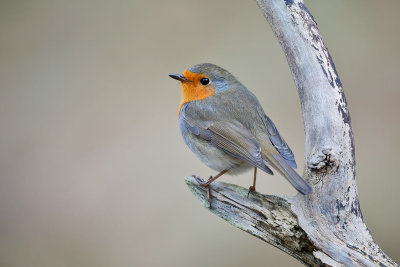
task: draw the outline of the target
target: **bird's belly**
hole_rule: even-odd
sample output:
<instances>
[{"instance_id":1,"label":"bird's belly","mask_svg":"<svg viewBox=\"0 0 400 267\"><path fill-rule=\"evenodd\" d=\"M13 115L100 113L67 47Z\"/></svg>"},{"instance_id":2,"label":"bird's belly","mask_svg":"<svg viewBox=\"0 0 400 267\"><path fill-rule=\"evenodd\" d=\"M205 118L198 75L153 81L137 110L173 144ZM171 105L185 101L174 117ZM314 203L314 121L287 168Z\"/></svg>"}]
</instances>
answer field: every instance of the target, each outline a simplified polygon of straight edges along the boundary
<instances>
[{"instance_id":1,"label":"bird's belly","mask_svg":"<svg viewBox=\"0 0 400 267\"><path fill-rule=\"evenodd\" d=\"M184 140L187 145L193 152L204 164L213 169L219 172L224 170L228 170L228 174L234 175L242 173L248 170L253 167L246 162L240 159L234 157L230 155L218 148L213 145L209 142L205 140L201 139L187 131L184 131L182 134Z\"/></svg>"}]
</instances>

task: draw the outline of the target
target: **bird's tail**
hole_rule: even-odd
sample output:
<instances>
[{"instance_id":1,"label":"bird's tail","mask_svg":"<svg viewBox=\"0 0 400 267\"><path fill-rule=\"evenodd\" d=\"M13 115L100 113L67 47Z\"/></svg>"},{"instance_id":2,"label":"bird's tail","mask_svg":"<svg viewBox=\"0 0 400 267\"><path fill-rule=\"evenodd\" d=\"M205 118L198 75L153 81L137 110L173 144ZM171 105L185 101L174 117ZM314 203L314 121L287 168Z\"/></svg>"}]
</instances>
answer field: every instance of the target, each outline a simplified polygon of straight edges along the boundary
<instances>
[{"instance_id":1,"label":"bird's tail","mask_svg":"<svg viewBox=\"0 0 400 267\"><path fill-rule=\"evenodd\" d=\"M312 189L310 185L299 175L297 173L286 161L280 154L273 154L272 157L274 159L271 163L291 184L297 191L304 195L312 192Z\"/></svg>"}]
</instances>

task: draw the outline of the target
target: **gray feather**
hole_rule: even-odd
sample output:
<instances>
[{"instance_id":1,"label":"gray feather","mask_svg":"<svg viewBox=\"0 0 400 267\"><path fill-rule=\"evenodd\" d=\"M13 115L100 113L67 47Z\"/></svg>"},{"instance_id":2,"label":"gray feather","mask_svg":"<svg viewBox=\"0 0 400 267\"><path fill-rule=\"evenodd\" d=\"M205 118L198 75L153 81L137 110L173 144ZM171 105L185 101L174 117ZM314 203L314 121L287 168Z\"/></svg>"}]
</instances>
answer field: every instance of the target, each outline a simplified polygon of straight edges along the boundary
<instances>
[{"instance_id":1,"label":"gray feather","mask_svg":"<svg viewBox=\"0 0 400 267\"><path fill-rule=\"evenodd\" d=\"M186 124L186 128L193 134L203 139L208 141L215 146L232 156L240 159L272 175L273 173L271 169L267 166L261 156L261 147L253 135L240 123L236 121L232 122L218 122L212 123L206 128L197 124L185 116L184 120Z\"/></svg>"},{"instance_id":2,"label":"gray feather","mask_svg":"<svg viewBox=\"0 0 400 267\"><path fill-rule=\"evenodd\" d=\"M263 121L266 128L268 132L270 141L271 141L274 146L282 156L292 168L297 168L297 165L295 161L294 155L292 151L285 141L280 135L275 125L269 117L261 110L259 110L260 115L263 117Z\"/></svg>"},{"instance_id":3,"label":"gray feather","mask_svg":"<svg viewBox=\"0 0 400 267\"><path fill-rule=\"evenodd\" d=\"M193 134L207 141L211 141L211 132L207 129L203 129L203 128L196 125L192 122L188 122L190 121L185 117L183 121L185 122L185 127Z\"/></svg>"},{"instance_id":4,"label":"gray feather","mask_svg":"<svg viewBox=\"0 0 400 267\"><path fill-rule=\"evenodd\" d=\"M290 182L292 186L296 188L297 191L304 195L312 192L312 189L310 185L299 175L295 172L283 157L279 154L274 154L273 157L279 165L280 168L285 178Z\"/></svg>"},{"instance_id":5,"label":"gray feather","mask_svg":"<svg viewBox=\"0 0 400 267\"><path fill-rule=\"evenodd\" d=\"M236 121L231 122L220 122L214 123L209 126L209 130L212 132L211 139L212 143L226 152L251 164L272 175L273 173L271 169L266 166L264 161L261 156L261 148L258 142L255 138L243 125Z\"/></svg>"}]
</instances>

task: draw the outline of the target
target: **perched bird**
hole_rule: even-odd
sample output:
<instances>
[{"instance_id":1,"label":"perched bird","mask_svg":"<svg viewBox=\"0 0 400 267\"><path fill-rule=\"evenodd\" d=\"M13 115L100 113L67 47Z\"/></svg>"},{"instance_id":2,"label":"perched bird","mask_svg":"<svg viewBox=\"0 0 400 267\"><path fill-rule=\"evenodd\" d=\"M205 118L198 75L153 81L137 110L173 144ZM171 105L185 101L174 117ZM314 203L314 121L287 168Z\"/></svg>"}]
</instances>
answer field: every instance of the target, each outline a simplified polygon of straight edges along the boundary
<instances>
[{"instance_id":1,"label":"perched bird","mask_svg":"<svg viewBox=\"0 0 400 267\"><path fill-rule=\"evenodd\" d=\"M208 63L191 66L181 74L169 74L170 77L181 82L182 97L179 108L179 125L181 133L186 144L203 163L212 169L220 172L206 181L196 176L196 180L206 188L209 196L209 184L225 173L232 174L239 174L254 167L253 185L249 189L249 193L255 191L256 181L256 172L258 168L269 174L274 174L270 167L280 173L302 194L312 193L312 189L309 184L292 169L297 167L292 151L279 133L275 125L265 113L256 97L230 73L221 67Z\"/></svg>"}]
</instances>

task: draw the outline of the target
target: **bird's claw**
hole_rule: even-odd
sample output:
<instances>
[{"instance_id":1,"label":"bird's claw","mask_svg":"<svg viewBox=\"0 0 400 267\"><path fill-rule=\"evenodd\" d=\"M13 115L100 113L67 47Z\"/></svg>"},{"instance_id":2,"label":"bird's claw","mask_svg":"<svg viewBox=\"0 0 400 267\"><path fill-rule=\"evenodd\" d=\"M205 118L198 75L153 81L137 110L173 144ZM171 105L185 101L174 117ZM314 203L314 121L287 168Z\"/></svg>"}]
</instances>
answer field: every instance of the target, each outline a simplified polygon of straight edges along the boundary
<instances>
[{"instance_id":1,"label":"bird's claw","mask_svg":"<svg viewBox=\"0 0 400 267\"><path fill-rule=\"evenodd\" d=\"M194 177L195 179L198 183L204 187L207 187L205 188L209 187L210 183L207 183L214 177L210 176L210 178L206 181L200 177L196 176L197 175L192 175L193 179Z\"/></svg>"},{"instance_id":2,"label":"bird's claw","mask_svg":"<svg viewBox=\"0 0 400 267\"><path fill-rule=\"evenodd\" d=\"M210 197L211 199L210 188L210 184L207 184L207 181L204 181L202 178L195 175L192 175L193 179L194 177L196 181L202 186L206 189L207 199L209 204L209 208L211 208L211 204ZM209 179L210 179L213 177L211 176Z\"/></svg>"},{"instance_id":3,"label":"bird's claw","mask_svg":"<svg viewBox=\"0 0 400 267\"><path fill-rule=\"evenodd\" d=\"M255 192L255 187L254 186L250 186L248 191L247 198L248 198L250 193L253 192Z\"/></svg>"},{"instance_id":4,"label":"bird's claw","mask_svg":"<svg viewBox=\"0 0 400 267\"><path fill-rule=\"evenodd\" d=\"M196 176L194 177L197 182L204 187L207 187L205 185L206 183L207 182L200 177Z\"/></svg>"}]
</instances>

